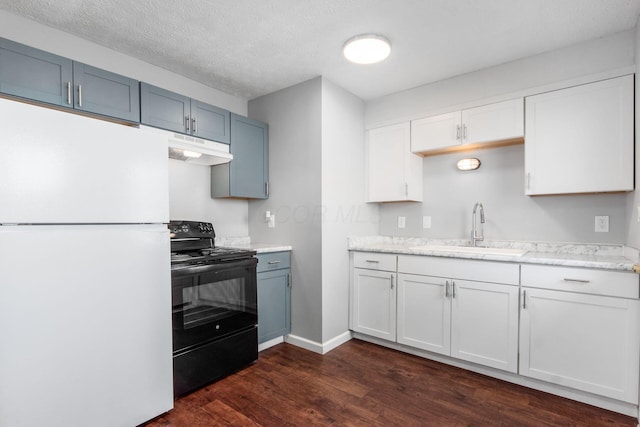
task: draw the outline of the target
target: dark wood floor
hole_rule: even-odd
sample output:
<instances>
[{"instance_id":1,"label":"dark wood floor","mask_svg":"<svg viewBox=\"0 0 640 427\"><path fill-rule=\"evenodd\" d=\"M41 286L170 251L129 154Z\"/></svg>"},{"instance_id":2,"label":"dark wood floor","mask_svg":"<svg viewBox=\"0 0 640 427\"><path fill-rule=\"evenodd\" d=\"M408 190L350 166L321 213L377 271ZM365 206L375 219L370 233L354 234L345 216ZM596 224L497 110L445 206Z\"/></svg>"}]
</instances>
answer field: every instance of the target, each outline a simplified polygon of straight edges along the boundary
<instances>
[{"instance_id":1,"label":"dark wood floor","mask_svg":"<svg viewBox=\"0 0 640 427\"><path fill-rule=\"evenodd\" d=\"M144 427L172 426L177 427L220 426L299 426L322 425L359 426L636 426L636 419L435 362L398 352L358 340L353 340L323 356L286 344L280 344L262 352L258 362L248 368L176 401L174 410L148 423Z\"/></svg>"}]
</instances>

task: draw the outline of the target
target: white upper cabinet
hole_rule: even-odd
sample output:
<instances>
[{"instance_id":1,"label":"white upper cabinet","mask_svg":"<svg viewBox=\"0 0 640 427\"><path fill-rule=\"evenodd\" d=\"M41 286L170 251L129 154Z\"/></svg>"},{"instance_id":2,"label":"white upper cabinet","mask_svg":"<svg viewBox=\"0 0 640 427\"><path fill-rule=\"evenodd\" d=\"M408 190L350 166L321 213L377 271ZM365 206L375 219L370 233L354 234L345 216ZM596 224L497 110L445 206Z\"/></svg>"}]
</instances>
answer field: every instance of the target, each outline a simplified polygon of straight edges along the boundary
<instances>
[{"instance_id":1,"label":"white upper cabinet","mask_svg":"<svg viewBox=\"0 0 640 427\"><path fill-rule=\"evenodd\" d=\"M583 193L629 191L634 189L634 88L633 75L620 77L532 96L526 98L525 191L526 195Z\"/></svg>"},{"instance_id":2,"label":"white upper cabinet","mask_svg":"<svg viewBox=\"0 0 640 427\"><path fill-rule=\"evenodd\" d=\"M422 168L423 158L411 153L410 146L410 122L405 122L393 125L372 129L367 132L366 154L367 158L367 202L413 201L422 201L423 194L422 179Z\"/></svg>"},{"instance_id":3,"label":"white upper cabinet","mask_svg":"<svg viewBox=\"0 0 640 427\"><path fill-rule=\"evenodd\" d=\"M524 106L522 98L505 101L421 119L411 121L411 150L415 153L425 153L453 148L466 144L479 144L515 140L524 137Z\"/></svg>"}]
</instances>

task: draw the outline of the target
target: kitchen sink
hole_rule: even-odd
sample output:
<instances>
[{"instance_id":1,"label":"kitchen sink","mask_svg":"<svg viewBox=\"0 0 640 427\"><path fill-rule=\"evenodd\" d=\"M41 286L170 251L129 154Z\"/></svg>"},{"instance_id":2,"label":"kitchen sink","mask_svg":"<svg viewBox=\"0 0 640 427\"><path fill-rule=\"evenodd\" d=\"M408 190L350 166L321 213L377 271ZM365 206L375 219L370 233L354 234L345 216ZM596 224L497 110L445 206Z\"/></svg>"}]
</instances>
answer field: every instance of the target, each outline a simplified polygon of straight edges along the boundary
<instances>
[{"instance_id":1,"label":"kitchen sink","mask_svg":"<svg viewBox=\"0 0 640 427\"><path fill-rule=\"evenodd\" d=\"M430 251L440 252L461 253L469 254L492 255L514 256L519 257L524 255L527 251L523 249L507 248L478 247L468 246L438 245L425 245L421 246L410 247L411 250Z\"/></svg>"}]
</instances>

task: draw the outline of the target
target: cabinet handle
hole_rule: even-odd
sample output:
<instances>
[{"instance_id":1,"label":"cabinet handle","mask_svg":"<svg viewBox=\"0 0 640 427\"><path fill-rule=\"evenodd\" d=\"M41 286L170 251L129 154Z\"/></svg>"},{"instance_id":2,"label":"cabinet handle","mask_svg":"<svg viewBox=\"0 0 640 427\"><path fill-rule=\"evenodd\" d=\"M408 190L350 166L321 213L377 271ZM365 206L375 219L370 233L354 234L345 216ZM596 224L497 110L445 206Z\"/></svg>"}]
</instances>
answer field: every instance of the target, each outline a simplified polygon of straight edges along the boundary
<instances>
[{"instance_id":1,"label":"cabinet handle","mask_svg":"<svg viewBox=\"0 0 640 427\"><path fill-rule=\"evenodd\" d=\"M366 263L373 263L377 264L380 262L377 260L365 260Z\"/></svg>"},{"instance_id":2,"label":"cabinet handle","mask_svg":"<svg viewBox=\"0 0 640 427\"><path fill-rule=\"evenodd\" d=\"M277 264L278 264L282 261L269 261L268 264L270 265Z\"/></svg>"},{"instance_id":3,"label":"cabinet handle","mask_svg":"<svg viewBox=\"0 0 640 427\"><path fill-rule=\"evenodd\" d=\"M287 274L287 284L288 288L291 288L291 275L289 274Z\"/></svg>"},{"instance_id":4,"label":"cabinet handle","mask_svg":"<svg viewBox=\"0 0 640 427\"><path fill-rule=\"evenodd\" d=\"M460 125L456 125L456 140L459 140L460 138Z\"/></svg>"},{"instance_id":5,"label":"cabinet handle","mask_svg":"<svg viewBox=\"0 0 640 427\"><path fill-rule=\"evenodd\" d=\"M456 299L456 285L454 281L451 282L452 286L452 298Z\"/></svg>"},{"instance_id":6,"label":"cabinet handle","mask_svg":"<svg viewBox=\"0 0 640 427\"><path fill-rule=\"evenodd\" d=\"M185 116L185 123L186 133L190 133L191 132L190 125L191 121L189 116Z\"/></svg>"},{"instance_id":7,"label":"cabinet handle","mask_svg":"<svg viewBox=\"0 0 640 427\"><path fill-rule=\"evenodd\" d=\"M71 82L67 82L67 102L70 106L72 103L72 98L71 100L72 91L71 87L72 88Z\"/></svg>"},{"instance_id":8,"label":"cabinet handle","mask_svg":"<svg viewBox=\"0 0 640 427\"><path fill-rule=\"evenodd\" d=\"M567 278L562 279L566 282L583 283L590 283L590 280L579 279Z\"/></svg>"},{"instance_id":9,"label":"cabinet handle","mask_svg":"<svg viewBox=\"0 0 640 427\"><path fill-rule=\"evenodd\" d=\"M78 106L81 107L82 107L82 85L78 85Z\"/></svg>"},{"instance_id":10,"label":"cabinet handle","mask_svg":"<svg viewBox=\"0 0 640 427\"><path fill-rule=\"evenodd\" d=\"M269 183L267 180L265 183L265 194L268 198L269 194Z\"/></svg>"},{"instance_id":11,"label":"cabinet handle","mask_svg":"<svg viewBox=\"0 0 640 427\"><path fill-rule=\"evenodd\" d=\"M448 279L445 283L445 298L448 298L449 296L449 283Z\"/></svg>"},{"instance_id":12,"label":"cabinet handle","mask_svg":"<svg viewBox=\"0 0 640 427\"><path fill-rule=\"evenodd\" d=\"M394 287L394 276L392 273L391 278L391 288L393 291Z\"/></svg>"},{"instance_id":13,"label":"cabinet handle","mask_svg":"<svg viewBox=\"0 0 640 427\"><path fill-rule=\"evenodd\" d=\"M408 182L405 182L405 197L408 197Z\"/></svg>"},{"instance_id":14,"label":"cabinet handle","mask_svg":"<svg viewBox=\"0 0 640 427\"><path fill-rule=\"evenodd\" d=\"M526 297L527 291L525 290L523 290L523 303L522 308L524 309L528 308L526 306Z\"/></svg>"},{"instance_id":15,"label":"cabinet handle","mask_svg":"<svg viewBox=\"0 0 640 427\"><path fill-rule=\"evenodd\" d=\"M462 138L463 140L467 139L467 126L465 123L463 126Z\"/></svg>"},{"instance_id":16,"label":"cabinet handle","mask_svg":"<svg viewBox=\"0 0 640 427\"><path fill-rule=\"evenodd\" d=\"M191 119L192 123L192 131L194 134L197 133L197 124L196 117L194 117Z\"/></svg>"}]
</instances>

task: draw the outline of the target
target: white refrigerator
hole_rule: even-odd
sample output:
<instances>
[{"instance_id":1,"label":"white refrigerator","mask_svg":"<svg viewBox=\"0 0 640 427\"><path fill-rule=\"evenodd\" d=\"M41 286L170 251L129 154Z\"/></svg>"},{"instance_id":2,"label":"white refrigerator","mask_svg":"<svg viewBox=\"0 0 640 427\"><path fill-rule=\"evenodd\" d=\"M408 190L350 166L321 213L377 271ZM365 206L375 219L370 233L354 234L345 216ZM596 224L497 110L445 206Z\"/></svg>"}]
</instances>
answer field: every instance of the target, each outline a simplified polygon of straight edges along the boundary
<instances>
[{"instance_id":1,"label":"white refrigerator","mask_svg":"<svg viewBox=\"0 0 640 427\"><path fill-rule=\"evenodd\" d=\"M43 426L135 426L173 408L170 267L169 259L167 143L158 136L135 128L0 98L0 427Z\"/></svg>"}]
</instances>

